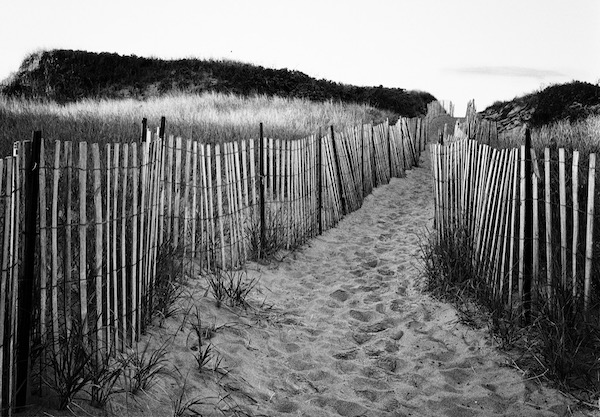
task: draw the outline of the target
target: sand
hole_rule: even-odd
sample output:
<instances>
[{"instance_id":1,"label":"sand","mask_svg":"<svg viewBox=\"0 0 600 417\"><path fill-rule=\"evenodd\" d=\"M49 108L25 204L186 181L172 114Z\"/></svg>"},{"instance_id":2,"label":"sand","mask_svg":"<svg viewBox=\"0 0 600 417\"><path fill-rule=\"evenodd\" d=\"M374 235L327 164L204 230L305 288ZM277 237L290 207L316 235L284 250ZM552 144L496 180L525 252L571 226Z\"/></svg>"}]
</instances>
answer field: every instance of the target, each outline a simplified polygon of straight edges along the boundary
<instances>
[{"instance_id":1,"label":"sand","mask_svg":"<svg viewBox=\"0 0 600 417\"><path fill-rule=\"evenodd\" d=\"M217 307L203 278L190 280L184 311L151 331L151 344L169 340L169 366L177 370L175 378L163 377L146 393L114 399L111 410L115 415L173 415L173 400L185 381L186 399L202 398L209 404L201 407L205 415L223 415L217 408L229 415L306 416L543 416L594 415L593 411L577 408L571 400L558 391L541 385L535 380L527 380L495 346L487 330L470 328L462 324L452 306L437 301L420 291L419 241L426 228L432 228L433 208L429 164L426 152L420 166L407 172L406 178L396 179L376 189L360 210L345 217L338 225L294 252L283 254L279 261L263 264L252 263L247 266L247 279L258 278L259 283L249 297L251 308ZM190 325L197 307L203 323L218 326L210 342L221 361L215 372L213 358L201 372L194 357L199 346Z\"/></svg>"}]
</instances>

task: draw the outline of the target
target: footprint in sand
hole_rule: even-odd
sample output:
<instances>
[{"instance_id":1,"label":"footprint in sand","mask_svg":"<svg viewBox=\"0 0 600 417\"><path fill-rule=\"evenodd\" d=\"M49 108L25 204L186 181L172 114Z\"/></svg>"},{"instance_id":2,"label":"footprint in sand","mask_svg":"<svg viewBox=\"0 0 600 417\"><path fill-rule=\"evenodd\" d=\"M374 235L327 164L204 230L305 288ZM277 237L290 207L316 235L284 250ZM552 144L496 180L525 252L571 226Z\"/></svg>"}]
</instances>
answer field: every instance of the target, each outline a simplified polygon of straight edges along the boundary
<instances>
[{"instance_id":1,"label":"footprint in sand","mask_svg":"<svg viewBox=\"0 0 600 417\"><path fill-rule=\"evenodd\" d=\"M374 316L373 312L366 311L350 310L349 313L350 317L356 320L363 322L368 322L372 320Z\"/></svg>"}]
</instances>

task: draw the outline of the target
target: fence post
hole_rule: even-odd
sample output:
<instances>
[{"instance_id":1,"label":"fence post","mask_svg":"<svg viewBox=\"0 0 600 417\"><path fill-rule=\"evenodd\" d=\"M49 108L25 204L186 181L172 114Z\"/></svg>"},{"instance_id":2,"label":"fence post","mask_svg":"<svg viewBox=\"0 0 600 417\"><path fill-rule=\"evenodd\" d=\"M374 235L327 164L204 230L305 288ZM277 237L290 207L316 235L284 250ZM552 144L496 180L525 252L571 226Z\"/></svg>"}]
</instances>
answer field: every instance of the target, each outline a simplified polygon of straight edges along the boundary
<instances>
[{"instance_id":1,"label":"fence post","mask_svg":"<svg viewBox=\"0 0 600 417\"><path fill-rule=\"evenodd\" d=\"M142 120L141 135L141 141L144 142L147 140L147 118L144 117Z\"/></svg>"},{"instance_id":2,"label":"fence post","mask_svg":"<svg viewBox=\"0 0 600 417\"><path fill-rule=\"evenodd\" d=\"M28 389L31 323L31 315L34 310L33 301L33 285L35 278L36 225L39 187L39 174L41 139L41 131L34 131L33 136L33 142L25 174L25 202L24 247L23 269L18 284L18 313L16 365L16 390L15 405L17 410L23 409L26 404Z\"/></svg>"},{"instance_id":3,"label":"fence post","mask_svg":"<svg viewBox=\"0 0 600 417\"><path fill-rule=\"evenodd\" d=\"M323 233L322 216L323 196L322 185L322 167L323 163L322 158L322 132L319 126L318 138L317 136L318 143L316 147L316 164L317 198L317 210L318 234L320 235Z\"/></svg>"},{"instance_id":4,"label":"fence post","mask_svg":"<svg viewBox=\"0 0 600 417\"><path fill-rule=\"evenodd\" d=\"M532 175L531 142L530 128L527 128L525 134L525 209L524 227L525 233L524 237L523 282L523 302L524 320L526 325L531 324L531 292L533 269L533 210Z\"/></svg>"},{"instance_id":5,"label":"fence post","mask_svg":"<svg viewBox=\"0 0 600 417\"><path fill-rule=\"evenodd\" d=\"M439 144L443 146L444 144L444 137L443 132L440 128L439 131Z\"/></svg>"},{"instance_id":6,"label":"fence post","mask_svg":"<svg viewBox=\"0 0 600 417\"><path fill-rule=\"evenodd\" d=\"M259 258L263 258L263 252L266 239L266 232L265 228L266 222L265 217L265 191L266 185L264 157L264 141L263 123L261 122L259 126L259 175L260 183L259 198L260 220L260 241Z\"/></svg>"},{"instance_id":7,"label":"fence post","mask_svg":"<svg viewBox=\"0 0 600 417\"><path fill-rule=\"evenodd\" d=\"M161 119L159 133L159 137L160 139L164 139L165 134L165 130L166 120L165 116L162 116Z\"/></svg>"},{"instance_id":8,"label":"fence post","mask_svg":"<svg viewBox=\"0 0 600 417\"><path fill-rule=\"evenodd\" d=\"M347 213L347 209L343 191L342 186L342 175L337 147L336 145L334 133L334 127L335 126L331 125L330 130L333 149L333 156L336 164L338 181L337 181L340 194L340 198L342 207L342 215L345 215Z\"/></svg>"}]
</instances>

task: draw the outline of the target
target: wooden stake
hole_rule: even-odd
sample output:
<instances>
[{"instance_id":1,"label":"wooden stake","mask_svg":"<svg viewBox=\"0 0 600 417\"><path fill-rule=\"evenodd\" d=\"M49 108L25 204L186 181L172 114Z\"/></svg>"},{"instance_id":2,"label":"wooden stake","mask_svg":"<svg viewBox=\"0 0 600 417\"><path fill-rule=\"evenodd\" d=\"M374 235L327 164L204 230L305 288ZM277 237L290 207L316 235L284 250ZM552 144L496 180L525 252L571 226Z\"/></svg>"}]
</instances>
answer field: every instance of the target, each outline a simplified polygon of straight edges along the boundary
<instances>
[{"instance_id":1,"label":"wooden stake","mask_svg":"<svg viewBox=\"0 0 600 417\"><path fill-rule=\"evenodd\" d=\"M594 205L595 187L596 155L597 154L593 153L589 155L588 191L587 212L586 237L586 253L584 283L584 310L587 312L589 308L590 302L591 279L592 267L593 247L594 217L595 209Z\"/></svg>"},{"instance_id":2,"label":"wooden stake","mask_svg":"<svg viewBox=\"0 0 600 417\"><path fill-rule=\"evenodd\" d=\"M572 294L575 299L577 296L577 254L579 243L579 197L578 192L579 184L578 180L579 166L579 151L573 151L572 170L572 196L573 208L572 207L573 222L572 257Z\"/></svg>"},{"instance_id":3,"label":"wooden stake","mask_svg":"<svg viewBox=\"0 0 600 417\"><path fill-rule=\"evenodd\" d=\"M566 213L566 190L565 167L565 153L564 148L559 148L559 197L560 203L559 207L560 221L561 245L560 260L561 258L561 280L562 288L565 289L567 281L567 236Z\"/></svg>"}]
</instances>

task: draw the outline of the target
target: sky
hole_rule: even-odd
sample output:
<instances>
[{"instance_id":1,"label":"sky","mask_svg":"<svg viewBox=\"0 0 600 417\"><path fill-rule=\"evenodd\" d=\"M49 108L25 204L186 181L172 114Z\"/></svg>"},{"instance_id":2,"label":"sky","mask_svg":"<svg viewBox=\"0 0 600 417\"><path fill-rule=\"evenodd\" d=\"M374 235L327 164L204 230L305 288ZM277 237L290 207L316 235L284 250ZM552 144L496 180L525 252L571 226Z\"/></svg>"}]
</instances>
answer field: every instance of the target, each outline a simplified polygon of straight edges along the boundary
<instances>
[{"instance_id":1,"label":"sky","mask_svg":"<svg viewBox=\"0 0 600 417\"><path fill-rule=\"evenodd\" d=\"M0 4L3 21L0 25L0 80L17 70L24 57L33 52L58 48L163 58L192 58L230 59L269 67L299 70L311 76L354 85L395 87L427 91L440 100L451 100L455 105L455 115L462 116L470 99L474 99L478 110L482 110L497 100L507 100L551 85L575 80L600 83L600 0L244 0L173 0L160 2L153 0L3 0Z\"/></svg>"}]
</instances>

